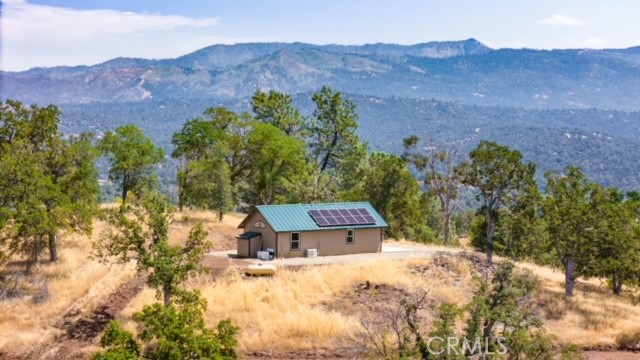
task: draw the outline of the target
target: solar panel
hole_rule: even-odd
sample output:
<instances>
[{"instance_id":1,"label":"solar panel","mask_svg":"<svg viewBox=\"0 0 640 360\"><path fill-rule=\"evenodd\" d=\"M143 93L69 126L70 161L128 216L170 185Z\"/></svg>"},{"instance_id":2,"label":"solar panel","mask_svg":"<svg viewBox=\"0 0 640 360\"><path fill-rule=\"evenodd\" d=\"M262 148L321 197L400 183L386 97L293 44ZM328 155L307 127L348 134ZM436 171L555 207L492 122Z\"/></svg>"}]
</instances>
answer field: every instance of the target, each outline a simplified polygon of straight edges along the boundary
<instances>
[{"instance_id":1,"label":"solar panel","mask_svg":"<svg viewBox=\"0 0 640 360\"><path fill-rule=\"evenodd\" d=\"M375 223L375 219L371 216L369 215L365 215L367 216L363 216L365 222L368 223Z\"/></svg>"},{"instance_id":2,"label":"solar panel","mask_svg":"<svg viewBox=\"0 0 640 360\"><path fill-rule=\"evenodd\" d=\"M350 213L352 215L359 215L359 213L358 209L347 209Z\"/></svg>"},{"instance_id":3,"label":"solar panel","mask_svg":"<svg viewBox=\"0 0 640 360\"><path fill-rule=\"evenodd\" d=\"M316 209L310 210L308 212L315 222L321 227L352 225L366 225L375 224L376 222L375 218L364 208L350 208L346 209L324 209L320 210Z\"/></svg>"}]
</instances>

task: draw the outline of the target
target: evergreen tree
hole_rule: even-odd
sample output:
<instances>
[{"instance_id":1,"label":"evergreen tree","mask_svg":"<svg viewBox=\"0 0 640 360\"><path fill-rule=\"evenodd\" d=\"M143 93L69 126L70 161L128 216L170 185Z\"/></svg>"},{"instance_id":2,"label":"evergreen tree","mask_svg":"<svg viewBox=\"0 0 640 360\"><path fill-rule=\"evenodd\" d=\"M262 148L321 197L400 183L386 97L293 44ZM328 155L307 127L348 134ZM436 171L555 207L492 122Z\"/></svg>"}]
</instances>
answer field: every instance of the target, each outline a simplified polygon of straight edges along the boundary
<instances>
[{"instance_id":1,"label":"evergreen tree","mask_svg":"<svg viewBox=\"0 0 640 360\"><path fill-rule=\"evenodd\" d=\"M304 137L306 134L306 125L305 120L301 115L298 109L294 107L292 97L288 94L279 92L272 90L268 92L257 90L254 94L251 100L252 109L255 114L255 119L262 122L270 124L280 129L286 134L291 136Z\"/></svg>"},{"instance_id":2,"label":"evergreen tree","mask_svg":"<svg viewBox=\"0 0 640 360\"><path fill-rule=\"evenodd\" d=\"M611 189L600 194L604 197L602 206L598 210L598 222L595 229L598 246L597 264L592 268L591 275L605 277L607 278L615 295L621 295L623 284L630 285L637 285L640 281L640 227L637 221L637 204L631 199L623 200L623 195L616 189Z\"/></svg>"},{"instance_id":3,"label":"evergreen tree","mask_svg":"<svg viewBox=\"0 0 640 360\"><path fill-rule=\"evenodd\" d=\"M574 285L577 277L592 273L592 266L597 263L598 244L597 240L598 228L604 199L603 190L600 186L589 181L577 167L567 167L565 175L549 172L544 175L547 180L547 195L544 202L544 214L550 238L549 245L554 257L554 264L564 269L565 273L565 296L573 296Z\"/></svg>"},{"instance_id":4,"label":"evergreen tree","mask_svg":"<svg viewBox=\"0 0 640 360\"><path fill-rule=\"evenodd\" d=\"M499 211L503 205L506 198L522 190L525 185L531 183L535 172L535 165L531 163L527 164L522 163L522 155L516 150L512 150L495 142L481 141L477 147L469 153L470 162L462 163L458 170L464 184L475 187L479 193L478 197L482 202L481 210L484 214L486 225L486 236L487 244L486 251L488 263L492 263L492 258L494 250L494 235Z\"/></svg>"},{"instance_id":5,"label":"evergreen tree","mask_svg":"<svg viewBox=\"0 0 640 360\"><path fill-rule=\"evenodd\" d=\"M315 93L312 98L316 106L311 126L312 139L310 144L312 154L316 159L321 170L338 169L347 164L343 163L354 153L358 151L360 141L356 133L358 117L355 110L356 106L352 100L344 100L341 94L324 85L321 90Z\"/></svg>"}]
</instances>

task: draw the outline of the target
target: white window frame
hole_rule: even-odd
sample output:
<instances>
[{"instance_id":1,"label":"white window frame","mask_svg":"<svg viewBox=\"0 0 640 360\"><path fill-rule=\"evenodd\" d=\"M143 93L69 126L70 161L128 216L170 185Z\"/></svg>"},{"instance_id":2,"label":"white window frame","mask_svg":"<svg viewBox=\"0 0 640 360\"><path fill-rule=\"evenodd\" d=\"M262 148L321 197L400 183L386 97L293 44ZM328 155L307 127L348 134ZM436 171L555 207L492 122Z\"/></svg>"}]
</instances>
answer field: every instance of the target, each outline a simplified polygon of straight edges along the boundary
<instances>
[{"instance_id":1,"label":"white window frame","mask_svg":"<svg viewBox=\"0 0 640 360\"><path fill-rule=\"evenodd\" d=\"M301 233L299 232L292 232L290 236L290 250L293 251L301 251ZM294 240L293 238L295 233L296 235L297 233L297 240ZM294 247L294 242L297 243L297 247Z\"/></svg>"},{"instance_id":2,"label":"white window frame","mask_svg":"<svg viewBox=\"0 0 640 360\"><path fill-rule=\"evenodd\" d=\"M346 244L350 245L355 244L355 229L346 229Z\"/></svg>"}]
</instances>

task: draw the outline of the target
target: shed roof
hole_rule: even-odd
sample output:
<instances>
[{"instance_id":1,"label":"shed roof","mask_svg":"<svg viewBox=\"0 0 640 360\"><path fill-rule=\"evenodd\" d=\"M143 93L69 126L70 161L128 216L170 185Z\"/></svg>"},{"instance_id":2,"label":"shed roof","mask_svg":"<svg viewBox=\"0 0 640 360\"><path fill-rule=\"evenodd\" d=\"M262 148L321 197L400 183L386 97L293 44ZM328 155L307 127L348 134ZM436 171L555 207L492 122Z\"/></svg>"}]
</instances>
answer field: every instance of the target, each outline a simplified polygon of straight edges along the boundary
<instances>
[{"instance_id":1,"label":"shed roof","mask_svg":"<svg viewBox=\"0 0 640 360\"><path fill-rule=\"evenodd\" d=\"M329 230L353 228L375 228L388 227L388 225L378 212L373 208L369 202L342 202L340 203L300 204L274 205L258 205L254 211L259 211L275 232L308 231L325 230ZM312 210L349 209L350 208L366 208L375 220L375 224L326 226L320 227L307 212ZM246 220L254 213L252 212L240 223L239 228L244 228Z\"/></svg>"},{"instance_id":2,"label":"shed roof","mask_svg":"<svg viewBox=\"0 0 640 360\"><path fill-rule=\"evenodd\" d=\"M262 235L258 232L246 232L242 234L241 234L236 238L241 239L250 239L254 237L256 237Z\"/></svg>"}]
</instances>

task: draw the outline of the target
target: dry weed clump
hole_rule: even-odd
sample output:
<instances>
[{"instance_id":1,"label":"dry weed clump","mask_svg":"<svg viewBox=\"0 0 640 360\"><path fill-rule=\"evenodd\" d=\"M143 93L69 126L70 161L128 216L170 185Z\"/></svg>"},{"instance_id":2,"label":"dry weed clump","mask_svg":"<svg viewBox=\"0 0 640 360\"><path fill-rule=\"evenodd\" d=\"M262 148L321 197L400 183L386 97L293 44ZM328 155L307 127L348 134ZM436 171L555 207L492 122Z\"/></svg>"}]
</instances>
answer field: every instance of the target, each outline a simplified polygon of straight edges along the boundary
<instances>
[{"instance_id":1,"label":"dry weed clump","mask_svg":"<svg viewBox=\"0 0 640 360\"><path fill-rule=\"evenodd\" d=\"M621 333L617 336L616 341L618 346L620 350L640 351L640 328L636 328L636 329Z\"/></svg>"}]
</instances>

